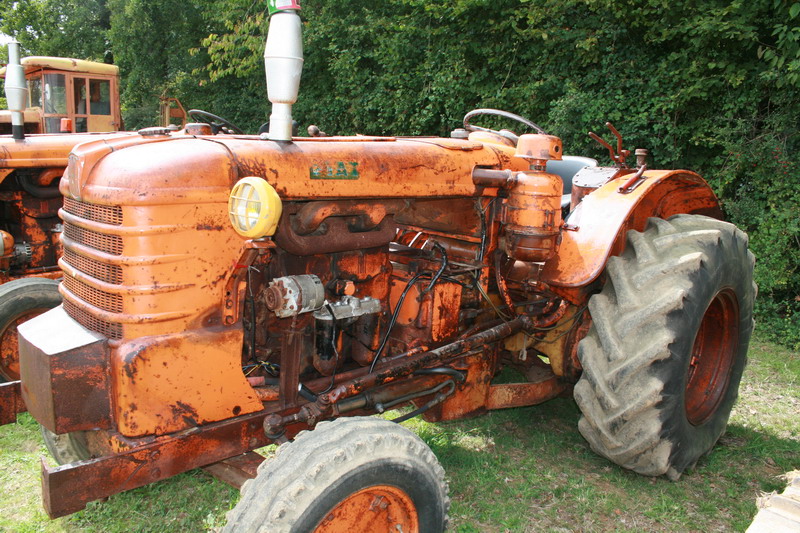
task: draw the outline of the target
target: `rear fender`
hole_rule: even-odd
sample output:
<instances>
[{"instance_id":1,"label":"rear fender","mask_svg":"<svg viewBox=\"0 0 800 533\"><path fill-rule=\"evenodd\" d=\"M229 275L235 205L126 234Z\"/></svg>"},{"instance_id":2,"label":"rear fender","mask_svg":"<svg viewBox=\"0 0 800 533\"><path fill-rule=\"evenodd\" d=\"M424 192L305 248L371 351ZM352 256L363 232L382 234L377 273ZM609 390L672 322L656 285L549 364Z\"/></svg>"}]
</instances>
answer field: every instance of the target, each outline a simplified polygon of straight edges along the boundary
<instances>
[{"instance_id":1,"label":"rear fender","mask_svg":"<svg viewBox=\"0 0 800 533\"><path fill-rule=\"evenodd\" d=\"M698 175L692 172L680 170L675 171L655 170L645 172L631 192L621 193L621 186L631 179L630 174L612 180L585 197L567 218L561 232L561 241L555 256L546 263L540 279L551 287L554 292L576 304L585 303L592 290L592 285L601 275L609 258L622 252L627 231L632 230L642 231L649 217L668 218L676 214L686 213L703 215L723 219L719 201L707 183Z\"/></svg>"}]
</instances>

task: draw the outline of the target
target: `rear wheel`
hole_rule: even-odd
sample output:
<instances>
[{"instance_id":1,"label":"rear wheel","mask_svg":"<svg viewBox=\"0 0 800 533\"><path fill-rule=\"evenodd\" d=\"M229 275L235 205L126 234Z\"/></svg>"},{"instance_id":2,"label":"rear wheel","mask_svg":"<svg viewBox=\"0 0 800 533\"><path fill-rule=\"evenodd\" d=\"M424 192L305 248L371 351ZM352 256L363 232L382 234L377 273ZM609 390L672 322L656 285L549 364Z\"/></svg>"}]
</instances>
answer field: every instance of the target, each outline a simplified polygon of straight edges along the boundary
<instances>
[{"instance_id":1,"label":"rear wheel","mask_svg":"<svg viewBox=\"0 0 800 533\"><path fill-rule=\"evenodd\" d=\"M753 306L756 290L753 278L754 256L747 250L747 236L731 224L698 215L678 215L668 220L650 219L644 233L629 231L625 253L608 261L606 286L588 304L594 324L577 351L584 371L573 393L583 415L578 427L595 452L626 468L647 475L665 475L673 480L709 451L724 432L737 392L753 327Z\"/></svg>"},{"instance_id":2,"label":"rear wheel","mask_svg":"<svg viewBox=\"0 0 800 533\"><path fill-rule=\"evenodd\" d=\"M241 501L229 514L225 532L328 533L346 531L438 533L444 531L449 503L443 469L427 445L408 430L388 421L372 418L348 418L319 424L313 431L301 433L294 442L282 445L274 458L261 464L258 477L243 484Z\"/></svg>"},{"instance_id":3,"label":"rear wheel","mask_svg":"<svg viewBox=\"0 0 800 533\"><path fill-rule=\"evenodd\" d=\"M17 326L22 323L44 312L57 306L61 303L61 297L58 291L58 281L46 278L31 277L13 280L0 286L0 382L19 380L19 368L18 341Z\"/></svg>"}]
</instances>

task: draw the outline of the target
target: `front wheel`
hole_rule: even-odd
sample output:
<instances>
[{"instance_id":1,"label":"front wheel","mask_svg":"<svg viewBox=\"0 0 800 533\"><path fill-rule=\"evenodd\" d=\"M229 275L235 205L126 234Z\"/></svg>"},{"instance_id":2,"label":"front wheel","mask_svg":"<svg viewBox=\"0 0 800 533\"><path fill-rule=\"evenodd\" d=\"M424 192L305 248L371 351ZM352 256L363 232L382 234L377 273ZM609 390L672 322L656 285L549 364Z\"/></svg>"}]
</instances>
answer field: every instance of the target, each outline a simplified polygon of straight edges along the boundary
<instances>
[{"instance_id":1,"label":"front wheel","mask_svg":"<svg viewBox=\"0 0 800 533\"><path fill-rule=\"evenodd\" d=\"M64 434L56 434L41 425L40 428L44 442L51 455L59 465L63 465L88 459L93 456L89 449L89 445L86 431L77 431Z\"/></svg>"},{"instance_id":2,"label":"front wheel","mask_svg":"<svg viewBox=\"0 0 800 533\"><path fill-rule=\"evenodd\" d=\"M282 445L274 458L263 463L256 478L243 484L241 500L229 514L224 532L325 533L344 531L439 533L444 530L449 503L443 469L427 445L413 433L389 421L373 418L346 418L330 422L321 422L314 430L299 434L295 441Z\"/></svg>"},{"instance_id":3,"label":"front wheel","mask_svg":"<svg viewBox=\"0 0 800 533\"><path fill-rule=\"evenodd\" d=\"M712 448L725 430L746 361L746 355L753 326L753 307L756 289L753 279L754 256L749 252L747 236L731 224L699 215L678 215L668 220L650 218L645 232L628 232L626 249L620 257L612 257L607 266L607 282L600 293L592 297L588 306L594 324L577 350L584 371L573 393L583 415L578 428L595 452L624 467L645 475L677 478Z\"/></svg>"}]
</instances>

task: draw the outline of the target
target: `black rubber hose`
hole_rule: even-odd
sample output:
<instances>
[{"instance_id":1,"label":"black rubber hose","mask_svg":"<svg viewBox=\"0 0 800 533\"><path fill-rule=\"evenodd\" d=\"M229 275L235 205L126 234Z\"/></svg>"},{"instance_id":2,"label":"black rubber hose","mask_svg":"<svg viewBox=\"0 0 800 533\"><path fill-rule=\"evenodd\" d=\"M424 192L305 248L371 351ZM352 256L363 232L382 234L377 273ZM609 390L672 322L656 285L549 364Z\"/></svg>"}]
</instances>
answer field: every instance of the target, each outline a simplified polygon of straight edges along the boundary
<instances>
[{"instance_id":1,"label":"black rubber hose","mask_svg":"<svg viewBox=\"0 0 800 533\"><path fill-rule=\"evenodd\" d=\"M46 187L41 186L30 183L34 176L18 176L18 182L24 191L37 198L48 199L56 198L61 196L57 181L55 187L52 186Z\"/></svg>"}]
</instances>

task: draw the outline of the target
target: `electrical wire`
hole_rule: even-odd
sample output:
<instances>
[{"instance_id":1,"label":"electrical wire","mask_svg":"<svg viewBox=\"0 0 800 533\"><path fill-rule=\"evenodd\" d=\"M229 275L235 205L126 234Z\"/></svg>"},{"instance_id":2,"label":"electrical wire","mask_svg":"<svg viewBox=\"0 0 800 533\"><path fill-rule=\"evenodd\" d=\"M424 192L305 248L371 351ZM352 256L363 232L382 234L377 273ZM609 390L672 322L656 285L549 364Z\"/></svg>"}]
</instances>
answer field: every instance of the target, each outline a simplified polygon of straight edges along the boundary
<instances>
[{"instance_id":1,"label":"electrical wire","mask_svg":"<svg viewBox=\"0 0 800 533\"><path fill-rule=\"evenodd\" d=\"M558 325L569 321L573 321L573 324L568 329L557 336L553 339L549 340L541 339L536 338L538 342L547 343L553 343L569 333L579 324L579 321L575 319L580 316L587 309L587 305L578 310L572 315L566 319L564 319L555 325L547 328L533 328L539 331L551 331L557 328ZM525 334L532 337L528 333Z\"/></svg>"},{"instance_id":2,"label":"electrical wire","mask_svg":"<svg viewBox=\"0 0 800 533\"><path fill-rule=\"evenodd\" d=\"M425 272L420 272L410 279L400 296L394 310L388 325L387 330L377 351L370 366L369 372L372 373L387 343L392 329L396 322L401 308L408 293L413 285L424 275L431 275L430 272L424 271Z\"/></svg>"},{"instance_id":3,"label":"electrical wire","mask_svg":"<svg viewBox=\"0 0 800 533\"><path fill-rule=\"evenodd\" d=\"M436 283L442 275L444 271L448 265L448 257L445 249L442 245L435 241L433 245L434 250L438 250L442 256L442 260L440 268L436 272L427 288L422 291L422 294L426 294L430 292L434 287Z\"/></svg>"},{"instance_id":4,"label":"electrical wire","mask_svg":"<svg viewBox=\"0 0 800 533\"><path fill-rule=\"evenodd\" d=\"M250 360L257 364L256 355L256 319L255 300L252 289L251 276L250 278L251 270L261 273L259 270L251 265L247 266L247 277L248 299L250 304L251 316L251 332L250 355Z\"/></svg>"}]
</instances>

